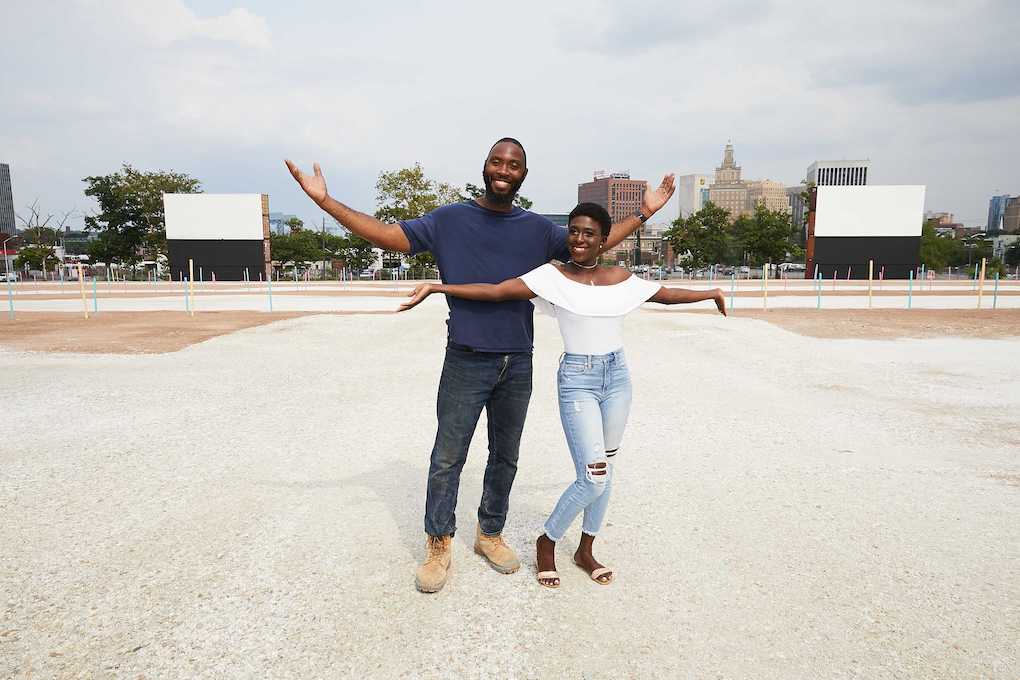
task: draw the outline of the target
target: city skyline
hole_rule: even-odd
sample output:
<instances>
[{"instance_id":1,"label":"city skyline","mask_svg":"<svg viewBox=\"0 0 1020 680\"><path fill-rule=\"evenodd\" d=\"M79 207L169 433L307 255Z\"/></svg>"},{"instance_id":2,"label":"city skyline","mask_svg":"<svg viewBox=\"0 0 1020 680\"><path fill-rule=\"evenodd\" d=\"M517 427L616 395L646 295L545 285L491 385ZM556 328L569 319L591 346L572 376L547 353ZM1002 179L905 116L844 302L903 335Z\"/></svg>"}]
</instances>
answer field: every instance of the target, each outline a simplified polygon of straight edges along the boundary
<instances>
[{"instance_id":1,"label":"city skyline","mask_svg":"<svg viewBox=\"0 0 1020 680\"><path fill-rule=\"evenodd\" d=\"M0 36L8 101L0 111L0 162L10 163L18 212L38 198L44 211L88 210L82 177L115 172L124 161L144 170L170 169L199 178L207 192L270 194L272 211L292 213L311 223L321 216L289 178L282 160L321 164L333 194L360 210L373 211L378 173L421 163L429 177L455 184L480 183L481 162L489 143L506 134L521 139L528 151L530 174L522 188L538 212L569 212L579 184L596 168L623 167L654 184L665 172L711 174L727 138L739 149L739 162L755 176L798 185L808 164L818 159L870 158L869 184L926 184L927 209L952 212L967 225L985 224L990 196L1020 193L1020 131L1012 122L1020 113L1020 50L1007 31L1020 20L1020 8L1006 2L979 3L963 10L910 2L891 8L873 1L808 13L792 2L739 3L732 7L697 7L697 23L683 3L639 2L625 8L606 3L549 6L525 2L509 17L492 8L396 6L338 7L327 3L289 7L267 3L148 1L71 2L58 10L22 3L11 6ZM520 39L501 67L489 56L486 37L495 27ZM50 39L43 45L22 28L45 24ZM656 220L674 219L678 202L671 201ZM480 94L488 82L504 95L493 98ZM341 45L334 31L350 26Z\"/></svg>"}]
</instances>

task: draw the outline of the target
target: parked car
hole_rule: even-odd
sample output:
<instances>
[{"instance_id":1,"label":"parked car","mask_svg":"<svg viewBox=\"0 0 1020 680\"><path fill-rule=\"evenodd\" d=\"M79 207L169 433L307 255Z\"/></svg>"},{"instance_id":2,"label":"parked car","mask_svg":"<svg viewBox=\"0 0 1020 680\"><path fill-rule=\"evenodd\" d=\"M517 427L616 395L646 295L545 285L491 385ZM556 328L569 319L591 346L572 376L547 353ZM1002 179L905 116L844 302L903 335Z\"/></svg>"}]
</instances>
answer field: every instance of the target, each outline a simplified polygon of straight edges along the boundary
<instances>
[{"instance_id":1,"label":"parked car","mask_svg":"<svg viewBox=\"0 0 1020 680\"><path fill-rule=\"evenodd\" d=\"M17 272L7 272L5 273L0 273L0 282L16 282L20 279Z\"/></svg>"}]
</instances>

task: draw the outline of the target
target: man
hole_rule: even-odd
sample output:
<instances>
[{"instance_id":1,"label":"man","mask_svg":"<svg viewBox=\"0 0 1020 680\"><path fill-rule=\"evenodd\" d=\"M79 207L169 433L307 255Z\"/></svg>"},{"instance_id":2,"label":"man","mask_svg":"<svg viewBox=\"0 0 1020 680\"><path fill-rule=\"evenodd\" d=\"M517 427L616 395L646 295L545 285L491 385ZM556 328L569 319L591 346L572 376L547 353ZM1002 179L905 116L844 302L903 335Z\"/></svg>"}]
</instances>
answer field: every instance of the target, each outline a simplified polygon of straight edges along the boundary
<instances>
[{"instance_id":1,"label":"man","mask_svg":"<svg viewBox=\"0 0 1020 680\"><path fill-rule=\"evenodd\" d=\"M460 476L482 407L487 413L489 454L484 477L474 548L498 572L509 574L520 569L519 559L502 538L511 488L516 472L520 440L532 389L533 305L528 301L486 303L449 298L448 343L437 399L438 427L430 463L425 514L426 558L416 571L416 587L423 592L438 592L445 585L449 570ZM285 163L308 196L346 228L383 249L408 253L433 252L444 283L496 283L525 273L553 259L569 262L565 229L536 214L514 206L512 202L528 173L525 150L519 141L504 137L491 146L483 167L484 195L471 201L445 206L417 219L388 224L354 210L330 197L318 163L313 165L314 175L305 175L289 160ZM605 247L611 248L628 236L666 203L674 191L674 175L667 175L655 191L646 191L641 210L613 226Z\"/></svg>"}]
</instances>

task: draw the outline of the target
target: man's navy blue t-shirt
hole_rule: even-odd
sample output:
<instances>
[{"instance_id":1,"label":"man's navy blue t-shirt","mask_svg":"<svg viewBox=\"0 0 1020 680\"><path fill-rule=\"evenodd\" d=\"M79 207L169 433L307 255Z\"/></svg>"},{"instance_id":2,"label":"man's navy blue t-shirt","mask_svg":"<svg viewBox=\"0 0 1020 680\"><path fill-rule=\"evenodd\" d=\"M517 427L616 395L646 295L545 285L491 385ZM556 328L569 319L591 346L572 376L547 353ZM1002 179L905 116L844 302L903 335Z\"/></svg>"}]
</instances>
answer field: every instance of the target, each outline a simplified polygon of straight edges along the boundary
<instances>
[{"instance_id":1,"label":"man's navy blue t-shirt","mask_svg":"<svg viewBox=\"0 0 1020 680\"><path fill-rule=\"evenodd\" d=\"M441 207L420 218L399 222L411 245L411 255L430 250L437 261L443 282L448 284L497 283L520 276L554 259L567 262L566 229L539 215L515 206L510 213L491 211L471 201ZM495 303L466 300L447 296L449 308L448 333L450 340L478 351L493 352L531 352L533 345L533 306L530 301L522 300Z\"/></svg>"}]
</instances>

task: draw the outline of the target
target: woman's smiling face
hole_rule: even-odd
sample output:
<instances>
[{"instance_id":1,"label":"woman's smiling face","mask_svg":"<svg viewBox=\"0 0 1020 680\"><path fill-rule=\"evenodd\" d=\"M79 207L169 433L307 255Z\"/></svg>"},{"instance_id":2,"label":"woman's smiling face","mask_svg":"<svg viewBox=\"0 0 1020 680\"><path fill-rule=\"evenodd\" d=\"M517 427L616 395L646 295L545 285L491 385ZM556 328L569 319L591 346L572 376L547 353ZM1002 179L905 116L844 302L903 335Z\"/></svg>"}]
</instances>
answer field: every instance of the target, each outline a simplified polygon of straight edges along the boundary
<instances>
[{"instance_id":1,"label":"woman's smiling face","mask_svg":"<svg viewBox=\"0 0 1020 680\"><path fill-rule=\"evenodd\" d=\"M596 260L601 252L601 246L606 242L606 237L603 233L601 225L593 218L582 215L577 215L569 222L567 242L572 261L579 263L589 263Z\"/></svg>"}]
</instances>

